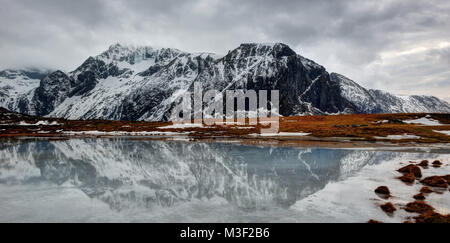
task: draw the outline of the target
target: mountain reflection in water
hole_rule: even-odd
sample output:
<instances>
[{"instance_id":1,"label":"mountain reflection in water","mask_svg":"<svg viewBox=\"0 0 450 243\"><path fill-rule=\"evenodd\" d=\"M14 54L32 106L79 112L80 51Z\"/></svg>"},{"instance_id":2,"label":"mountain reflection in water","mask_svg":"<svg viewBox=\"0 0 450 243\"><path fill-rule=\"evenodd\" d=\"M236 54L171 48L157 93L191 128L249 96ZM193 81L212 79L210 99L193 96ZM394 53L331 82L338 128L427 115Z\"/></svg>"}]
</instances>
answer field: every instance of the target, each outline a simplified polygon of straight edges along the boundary
<instances>
[{"instance_id":1,"label":"mountain reflection in water","mask_svg":"<svg viewBox=\"0 0 450 243\"><path fill-rule=\"evenodd\" d=\"M137 140L122 138L87 138L58 141L38 140L4 143L0 148L0 185L9 186L48 183L59 186L70 186L82 192L90 198L106 203L115 213L130 209L158 210L177 206L197 200L207 201L218 198L244 212L263 210L270 207L286 209L300 200L322 189L330 182L344 180L368 164L376 164L399 156L400 152L383 152L379 151L315 148L263 147L219 143L192 143L172 141ZM418 160L425 155L415 154Z\"/></svg>"}]
</instances>

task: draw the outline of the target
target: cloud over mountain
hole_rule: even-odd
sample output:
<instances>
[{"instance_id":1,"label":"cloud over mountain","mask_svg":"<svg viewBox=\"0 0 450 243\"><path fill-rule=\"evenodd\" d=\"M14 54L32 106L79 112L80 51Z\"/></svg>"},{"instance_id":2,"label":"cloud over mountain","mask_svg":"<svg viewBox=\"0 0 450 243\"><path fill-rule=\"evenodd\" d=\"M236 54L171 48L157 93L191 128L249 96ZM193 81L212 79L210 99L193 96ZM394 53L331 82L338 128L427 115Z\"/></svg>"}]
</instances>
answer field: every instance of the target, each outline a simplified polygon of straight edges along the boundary
<instances>
[{"instance_id":1,"label":"cloud over mountain","mask_svg":"<svg viewBox=\"0 0 450 243\"><path fill-rule=\"evenodd\" d=\"M449 1L429 0L408 1L394 0L370 1L353 0L345 1L304 1L290 0L280 1L258 0L240 1L236 0L222 1L189 0L185 1L91 0L70 1L66 0L1 0L0 21L4 23L0 27L0 69L34 67L72 70L88 56L102 51L113 41L164 47L173 47L191 52L200 51L223 53L245 42L272 42L277 41L289 44L297 53L307 56L326 66L329 70L344 73L369 88L388 89L396 93L437 95L442 98L448 97L450 82L448 66L450 57L450 30L448 26L450 7Z\"/></svg>"}]
</instances>

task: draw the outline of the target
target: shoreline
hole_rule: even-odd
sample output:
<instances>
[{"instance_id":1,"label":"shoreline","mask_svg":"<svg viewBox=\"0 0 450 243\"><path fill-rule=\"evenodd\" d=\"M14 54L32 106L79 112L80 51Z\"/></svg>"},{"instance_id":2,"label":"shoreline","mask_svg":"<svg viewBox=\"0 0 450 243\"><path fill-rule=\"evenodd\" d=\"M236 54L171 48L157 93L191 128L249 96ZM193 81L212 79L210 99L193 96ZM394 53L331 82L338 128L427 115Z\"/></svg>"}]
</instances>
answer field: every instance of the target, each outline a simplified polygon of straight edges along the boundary
<instances>
[{"instance_id":1,"label":"shoreline","mask_svg":"<svg viewBox=\"0 0 450 243\"><path fill-rule=\"evenodd\" d=\"M199 138L184 136L129 136L125 135L119 136L115 136L105 135L101 136L85 135L78 135L74 136L26 136L4 137L0 136L0 140L17 141L32 141L41 140L62 141L74 139L124 139L144 141L161 141L174 142L197 143L209 143L236 144L245 146L268 147L283 147L302 148L347 149L359 149L376 151L407 152L439 153L450 154L450 143L416 143L412 142L406 143L401 143L377 142L360 140L352 141L335 139L331 140L320 138L308 137L313 139L311 139L275 138L253 138L249 137L245 138L229 137L221 137Z\"/></svg>"},{"instance_id":2,"label":"shoreline","mask_svg":"<svg viewBox=\"0 0 450 243\"><path fill-rule=\"evenodd\" d=\"M233 123L226 125L217 125L208 126L202 123L194 124L175 125L171 122L118 121L100 120L70 120L30 116L12 112L0 112L0 139L40 138L49 139L66 139L90 137L94 138L111 137L116 138L121 137L135 139L162 140L173 140L191 142L211 142L234 143L257 146L321 147L338 148L380 148L408 150L414 151L421 148L445 151L450 154L450 114L429 114L423 113L401 114L361 114L318 116L302 116L280 117L278 133L261 134L261 130L269 127L261 124L253 125Z\"/></svg>"}]
</instances>

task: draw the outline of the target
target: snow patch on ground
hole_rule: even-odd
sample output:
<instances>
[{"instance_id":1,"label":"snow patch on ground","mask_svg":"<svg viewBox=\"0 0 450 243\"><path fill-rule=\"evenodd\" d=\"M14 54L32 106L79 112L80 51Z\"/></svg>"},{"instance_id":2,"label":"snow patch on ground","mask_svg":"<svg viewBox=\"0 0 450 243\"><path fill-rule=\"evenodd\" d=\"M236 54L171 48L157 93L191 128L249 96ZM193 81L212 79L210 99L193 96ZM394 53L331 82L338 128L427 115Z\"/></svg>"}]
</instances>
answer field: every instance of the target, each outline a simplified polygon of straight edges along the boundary
<instances>
[{"instance_id":1,"label":"snow patch on ground","mask_svg":"<svg viewBox=\"0 0 450 243\"><path fill-rule=\"evenodd\" d=\"M401 156L376 165L368 165L351 177L344 180L329 183L324 189L305 198L296 202L291 208L299 213L312 216L304 220L308 222L366 222L370 219L380 220L383 222L392 222L398 223L402 222L409 216L415 216L401 209L406 203L414 201L412 196L418 193L422 185L416 181L412 186L406 185L396 178L402 174L395 171L403 166L400 162L409 160L417 154L411 154L406 153L403 157ZM450 193L447 192L441 195L436 193L429 194L426 201L436 208L436 211L447 214L450 207ZM374 193L374 189L383 185L389 187L394 197L387 200L381 199ZM423 178L434 175L444 175L450 173L450 167L444 166L438 170L430 169L422 170ZM392 202L398 210L390 217L382 211L379 206L387 202ZM433 158L443 161L449 161L450 155L441 155Z\"/></svg>"},{"instance_id":2,"label":"snow patch on ground","mask_svg":"<svg viewBox=\"0 0 450 243\"><path fill-rule=\"evenodd\" d=\"M284 136L307 136L311 134L312 133L295 132L282 132L278 133L272 133L254 134L250 134L250 136L256 136L267 137Z\"/></svg>"},{"instance_id":3,"label":"snow patch on ground","mask_svg":"<svg viewBox=\"0 0 450 243\"><path fill-rule=\"evenodd\" d=\"M382 121L377 121L376 124L385 124L389 122L388 120L380 120Z\"/></svg>"},{"instance_id":4,"label":"snow patch on ground","mask_svg":"<svg viewBox=\"0 0 450 243\"><path fill-rule=\"evenodd\" d=\"M435 132L445 134L450 136L450 131L444 131L432 130Z\"/></svg>"},{"instance_id":5,"label":"snow patch on ground","mask_svg":"<svg viewBox=\"0 0 450 243\"><path fill-rule=\"evenodd\" d=\"M428 116L427 117L419 118L419 119L403 121L406 123L411 124L419 124L427 126L441 126L445 124L442 124L438 121L433 119Z\"/></svg>"},{"instance_id":6,"label":"snow patch on ground","mask_svg":"<svg viewBox=\"0 0 450 243\"><path fill-rule=\"evenodd\" d=\"M114 131L110 132L98 131L66 131L62 133L73 135L83 135L104 136L169 136L186 135L190 133L188 132L181 132L183 133L175 132L162 132L156 131L150 132L146 131L136 132Z\"/></svg>"},{"instance_id":7,"label":"snow patch on ground","mask_svg":"<svg viewBox=\"0 0 450 243\"><path fill-rule=\"evenodd\" d=\"M386 137L376 137L378 136L374 137L377 139L384 139L393 140L410 139L418 139L422 138L420 136L405 134L401 135L389 135Z\"/></svg>"},{"instance_id":8,"label":"snow patch on ground","mask_svg":"<svg viewBox=\"0 0 450 243\"><path fill-rule=\"evenodd\" d=\"M245 123L239 122L215 122L216 125L226 126L235 125L246 125Z\"/></svg>"},{"instance_id":9,"label":"snow patch on ground","mask_svg":"<svg viewBox=\"0 0 450 243\"><path fill-rule=\"evenodd\" d=\"M175 124L167 126L161 127L156 128L158 129L177 129L194 128L202 128L204 127L203 124L191 123L187 123L183 124Z\"/></svg>"},{"instance_id":10,"label":"snow patch on ground","mask_svg":"<svg viewBox=\"0 0 450 243\"><path fill-rule=\"evenodd\" d=\"M47 121L38 121L38 122L34 124L28 123L24 121L22 121L17 125L22 126L37 126L41 125L48 126L55 126L64 125L59 123L55 121L54 121L50 123Z\"/></svg>"}]
</instances>

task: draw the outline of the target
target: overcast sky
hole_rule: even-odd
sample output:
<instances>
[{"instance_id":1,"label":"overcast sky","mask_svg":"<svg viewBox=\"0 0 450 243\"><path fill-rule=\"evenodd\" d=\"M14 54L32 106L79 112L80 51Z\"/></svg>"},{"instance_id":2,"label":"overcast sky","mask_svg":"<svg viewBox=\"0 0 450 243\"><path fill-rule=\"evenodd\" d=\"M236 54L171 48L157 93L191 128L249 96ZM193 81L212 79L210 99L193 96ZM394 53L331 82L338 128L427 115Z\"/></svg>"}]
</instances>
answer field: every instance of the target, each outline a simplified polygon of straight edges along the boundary
<instances>
[{"instance_id":1,"label":"overcast sky","mask_svg":"<svg viewBox=\"0 0 450 243\"><path fill-rule=\"evenodd\" d=\"M0 69L33 67L57 69L72 71L89 56L97 55L115 42L162 47L172 47L187 51L196 52L202 51L224 53L244 42L282 42L287 44L299 54L314 60L327 68L328 72L338 72L369 88L381 89L398 94L420 94L435 95L450 102L450 0L384 0L370 1L348 0L344 1L300 0L187 0L179 1L157 0L0 0Z\"/></svg>"}]
</instances>

